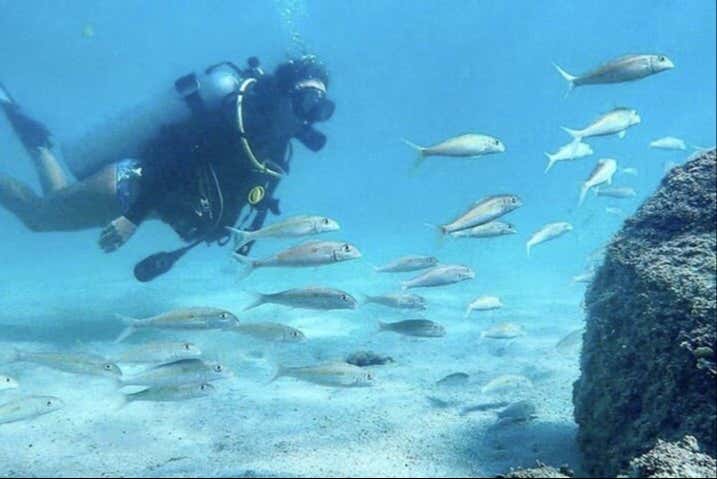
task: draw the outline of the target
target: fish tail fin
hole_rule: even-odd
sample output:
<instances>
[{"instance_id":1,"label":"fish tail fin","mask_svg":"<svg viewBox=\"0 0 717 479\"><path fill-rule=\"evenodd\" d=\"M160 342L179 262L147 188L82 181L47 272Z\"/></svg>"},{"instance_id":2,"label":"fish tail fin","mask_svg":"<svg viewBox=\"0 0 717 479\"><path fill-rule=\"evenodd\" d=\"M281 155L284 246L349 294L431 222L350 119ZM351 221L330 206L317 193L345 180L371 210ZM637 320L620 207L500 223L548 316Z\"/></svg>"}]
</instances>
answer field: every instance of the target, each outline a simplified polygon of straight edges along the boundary
<instances>
[{"instance_id":1,"label":"fish tail fin","mask_svg":"<svg viewBox=\"0 0 717 479\"><path fill-rule=\"evenodd\" d=\"M561 129L573 137L574 140L581 140L582 136L581 135L581 131L572 129L565 127L561 127Z\"/></svg>"},{"instance_id":2,"label":"fish tail fin","mask_svg":"<svg viewBox=\"0 0 717 479\"><path fill-rule=\"evenodd\" d=\"M244 279L250 275L256 267L256 260L244 255L235 252L232 256L236 261L244 265L246 267L240 272L239 279Z\"/></svg>"},{"instance_id":3,"label":"fish tail fin","mask_svg":"<svg viewBox=\"0 0 717 479\"><path fill-rule=\"evenodd\" d=\"M441 248L446 237L447 233L446 228L442 226L434 224L428 223L424 223L425 226L432 229L436 232L435 242L436 244L436 248Z\"/></svg>"},{"instance_id":4,"label":"fish tail fin","mask_svg":"<svg viewBox=\"0 0 717 479\"><path fill-rule=\"evenodd\" d=\"M378 321L378 325L377 323L379 333L380 332L385 331L389 328L387 328L387 323L381 322L383 321Z\"/></svg>"},{"instance_id":5,"label":"fish tail fin","mask_svg":"<svg viewBox=\"0 0 717 479\"><path fill-rule=\"evenodd\" d=\"M402 137L402 142L417 151L417 157L414 163L413 168L415 171L421 165L425 158L425 148L410 141Z\"/></svg>"},{"instance_id":6,"label":"fish tail fin","mask_svg":"<svg viewBox=\"0 0 717 479\"><path fill-rule=\"evenodd\" d=\"M238 250L239 248L253 240L253 232L239 229L231 227L226 227L231 233L232 238L234 242L234 250Z\"/></svg>"},{"instance_id":7,"label":"fish tail fin","mask_svg":"<svg viewBox=\"0 0 717 479\"><path fill-rule=\"evenodd\" d=\"M123 410L129 403L133 402L133 399L127 394L120 394L118 398L113 401L112 405L112 409L116 412Z\"/></svg>"},{"instance_id":8,"label":"fish tail fin","mask_svg":"<svg viewBox=\"0 0 717 479\"><path fill-rule=\"evenodd\" d=\"M360 293L359 296L361 305L365 305L373 302L374 298L372 296L365 293Z\"/></svg>"},{"instance_id":9,"label":"fish tail fin","mask_svg":"<svg viewBox=\"0 0 717 479\"><path fill-rule=\"evenodd\" d=\"M11 363L23 360L22 359L22 351L15 347L10 347L7 353L0 353L0 364L5 363Z\"/></svg>"},{"instance_id":10,"label":"fish tail fin","mask_svg":"<svg viewBox=\"0 0 717 479\"><path fill-rule=\"evenodd\" d=\"M589 189L588 185L587 184L583 184L583 186L581 188L579 201L578 206L581 206L583 203L586 195Z\"/></svg>"},{"instance_id":11,"label":"fish tail fin","mask_svg":"<svg viewBox=\"0 0 717 479\"><path fill-rule=\"evenodd\" d=\"M552 167L555 163L557 161L554 156L546 152L545 151L545 155L549 161L549 162L545 170L544 169L544 173L548 173L548 172Z\"/></svg>"},{"instance_id":12,"label":"fish tail fin","mask_svg":"<svg viewBox=\"0 0 717 479\"><path fill-rule=\"evenodd\" d=\"M280 378L286 375L288 368L280 364L276 364L276 366L274 374L271 379L266 384L270 384L274 382Z\"/></svg>"},{"instance_id":13,"label":"fish tail fin","mask_svg":"<svg viewBox=\"0 0 717 479\"><path fill-rule=\"evenodd\" d=\"M131 335L136 331L136 327L137 319L118 314L115 314L116 319L119 319L125 326L125 328L115 340L114 343L118 343L122 341Z\"/></svg>"},{"instance_id":14,"label":"fish tail fin","mask_svg":"<svg viewBox=\"0 0 717 479\"><path fill-rule=\"evenodd\" d=\"M261 293L254 291L247 291L252 297L252 302L243 309L243 311L247 311L255 308L260 306L265 303L265 295Z\"/></svg>"},{"instance_id":15,"label":"fish tail fin","mask_svg":"<svg viewBox=\"0 0 717 479\"><path fill-rule=\"evenodd\" d=\"M568 89L565 94L566 98L575 87L575 81L578 77L569 73L563 69L555 63L552 64L560 74L568 83Z\"/></svg>"}]
</instances>

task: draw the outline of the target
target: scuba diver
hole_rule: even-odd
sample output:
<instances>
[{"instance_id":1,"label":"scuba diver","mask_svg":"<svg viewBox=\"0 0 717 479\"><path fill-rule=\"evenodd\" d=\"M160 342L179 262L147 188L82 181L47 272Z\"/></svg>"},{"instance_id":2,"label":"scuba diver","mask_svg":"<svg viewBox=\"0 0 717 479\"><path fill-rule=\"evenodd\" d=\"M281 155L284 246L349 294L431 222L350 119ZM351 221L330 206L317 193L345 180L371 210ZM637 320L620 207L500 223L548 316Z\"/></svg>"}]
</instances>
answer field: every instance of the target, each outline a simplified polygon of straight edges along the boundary
<instances>
[{"instance_id":1,"label":"scuba diver","mask_svg":"<svg viewBox=\"0 0 717 479\"><path fill-rule=\"evenodd\" d=\"M107 253L114 251L126 243L143 221L155 217L171 226L187 245L172 252L160 252L146 258L135 266L134 273L139 281L149 281L169 270L177 259L202 242L225 245L231 236L227 228L237 225L250 231L260 228L269 212L281 214L275 191L282 177L288 172L292 151L291 139L296 138L311 151L321 151L327 139L313 124L331 119L336 105L327 98L328 76L325 67L311 55L279 64L273 74L265 73L255 57L249 59L244 70L229 62L213 65L199 74L191 73L176 80L172 88L98 130L76 141L62 145L63 159L78 181L71 182L54 153L51 135L47 127L27 114L0 83L0 104L22 144L34 162L43 192L40 196L24 183L5 175L0 175L0 204L15 215L33 232L71 231L102 227L98 245ZM252 243L240 247L237 253L247 255Z\"/></svg>"}]
</instances>

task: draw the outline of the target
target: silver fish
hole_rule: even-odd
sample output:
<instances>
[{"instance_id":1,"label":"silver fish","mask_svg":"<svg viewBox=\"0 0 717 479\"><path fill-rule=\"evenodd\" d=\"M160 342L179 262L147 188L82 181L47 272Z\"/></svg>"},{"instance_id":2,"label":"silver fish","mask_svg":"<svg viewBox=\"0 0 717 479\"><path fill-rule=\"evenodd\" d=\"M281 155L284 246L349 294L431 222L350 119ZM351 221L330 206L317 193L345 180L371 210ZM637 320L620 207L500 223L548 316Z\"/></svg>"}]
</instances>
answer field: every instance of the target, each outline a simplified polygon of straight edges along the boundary
<instances>
[{"instance_id":1,"label":"silver fish","mask_svg":"<svg viewBox=\"0 0 717 479\"><path fill-rule=\"evenodd\" d=\"M613 207L606 207L605 209L606 213L616 216L622 216L624 215L624 211L622 209Z\"/></svg>"},{"instance_id":2,"label":"silver fish","mask_svg":"<svg viewBox=\"0 0 717 479\"><path fill-rule=\"evenodd\" d=\"M297 329L283 324L271 322L255 322L251 323L242 323L236 326L233 331L261 340L275 342L300 342L305 340L305 335Z\"/></svg>"},{"instance_id":3,"label":"silver fish","mask_svg":"<svg viewBox=\"0 0 717 479\"><path fill-rule=\"evenodd\" d=\"M529 400L522 400L511 404L501 411L497 413L499 423L503 424L525 422L532 420L536 418L536 408L533 402Z\"/></svg>"},{"instance_id":4,"label":"silver fish","mask_svg":"<svg viewBox=\"0 0 717 479\"><path fill-rule=\"evenodd\" d=\"M481 388L481 392L484 394L503 394L517 390L532 388L533 384L528 378L520 375L506 374L497 377L490 381Z\"/></svg>"},{"instance_id":5,"label":"silver fish","mask_svg":"<svg viewBox=\"0 0 717 479\"><path fill-rule=\"evenodd\" d=\"M29 362L65 372L76 374L99 376L117 380L123 373L116 364L99 355L82 353L38 352L27 352L15 350L14 357L10 361Z\"/></svg>"},{"instance_id":6,"label":"silver fish","mask_svg":"<svg viewBox=\"0 0 717 479\"><path fill-rule=\"evenodd\" d=\"M374 376L371 372L360 367L343 362L330 362L312 366L298 367L291 367L279 366L277 371L271 382L283 377L290 377L320 385L332 387L360 387L371 386L374 381Z\"/></svg>"},{"instance_id":7,"label":"silver fish","mask_svg":"<svg viewBox=\"0 0 717 479\"><path fill-rule=\"evenodd\" d=\"M365 303L370 303L377 304L393 308L399 309L426 310L426 302L424 297L412 294L393 294L389 295L373 296L365 295Z\"/></svg>"},{"instance_id":8,"label":"silver fish","mask_svg":"<svg viewBox=\"0 0 717 479\"><path fill-rule=\"evenodd\" d=\"M449 233L449 237L456 238L487 238L513 234L518 233L514 226L509 223L498 220L491 221L491 222L475 226L470 228Z\"/></svg>"},{"instance_id":9,"label":"silver fish","mask_svg":"<svg viewBox=\"0 0 717 479\"><path fill-rule=\"evenodd\" d=\"M472 311L488 311L502 308L503 305L499 297L492 296L482 296L477 298L468 305L464 317L468 318Z\"/></svg>"},{"instance_id":10,"label":"silver fish","mask_svg":"<svg viewBox=\"0 0 717 479\"><path fill-rule=\"evenodd\" d=\"M595 191L597 196L602 196L622 199L627 198L635 197L637 193L633 188L629 187L612 187L610 188L597 188Z\"/></svg>"},{"instance_id":11,"label":"silver fish","mask_svg":"<svg viewBox=\"0 0 717 479\"><path fill-rule=\"evenodd\" d=\"M674 68L673 62L664 55L648 54L630 54L612 60L588 73L578 76L568 73L556 64L554 66L565 80L569 82L569 91L578 86L626 82L636 80Z\"/></svg>"},{"instance_id":12,"label":"silver fish","mask_svg":"<svg viewBox=\"0 0 717 479\"><path fill-rule=\"evenodd\" d=\"M530 256L531 248L536 245L559 237L573 230L573 226L569 223L565 222L555 222L546 224L533 234L526 244L526 252L528 256Z\"/></svg>"},{"instance_id":13,"label":"silver fish","mask_svg":"<svg viewBox=\"0 0 717 479\"><path fill-rule=\"evenodd\" d=\"M590 270L575 276L573 276L572 281L574 283L591 283L595 276L595 272L594 270Z\"/></svg>"},{"instance_id":14,"label":"silver fish","mask_svg":"<svg viewBox=\"0 0 717 479\"><path fill-rule=\"evenodd\" d=\"M602 115L596 120L582 130L575 130L564 127L561 128L577 140L581 140L588 137L601 136L617 134L619 138L624 138L627 129L632 126L639 124L642 120L636 110L627 108L616 108Z\"/></svg>"},{"instance_id":15,"label":"silver fish","mask_svg":"<svg viewBox=\"0 0 717 479\"><path fill-rule=\"evenodd\" d=\"M308 288L299 288L291 289L271 294L264 294L256 293L257 297L255 301L244 309L245 311L266 304L277 304L297 308L323 310L356 309L358 306L356 299L346 292L341 290L331 288L319 287L310 287Z\"/></svg>"},{"instance_id":16,"label":"silver fish","mask_svg":"<svg viewBox=\"0 0 717 479\"><path fill-rule=\"evenodd\" d=\"M439 265L410 280L402 283L402 290L413 288L426 287L434 287L452 284L463 281L475 278L475 272L467 266L459 265Z\"/></svg>"},{"instance_id":17,"label":"silver fish","mask_svg":"<svg viewBox=\"0 0 717 479\"><path fill-rule=\"evenodd\" d=\"M383 266L374 268L376 272L388 272L392 273L399 272L408 272L420 270L432 267L438 264L438 258L431 256L405 256L396 259Z\"/></svg>"},{"instance_id":18,"label":"silver fish","mask_svg":"<svg viewBox=\"0 0 717 479\"><path fill-rule=\"evenodd\" d=\"M166 342L155 342L145 343L125 351L117 359L118 362L127 363L164 363L185 359L198 358L202 354L200 349L194 344L187 342L164 341Z\"/></svg>"},{"instance_id":19,"label":"silver fish","mask_svg":"<svg viewBox=\"0 0 717 479\"><path fill-rule=\"evenodd\" d=\"M559 341L555 346L556 350L560 353L564 355L571 355L578 352L580 348L584 331L584 328L580 328L569 333Z\"/></svg>"},{"instance_id":20,"label":"silver fish","mask_svg":"<svg viewBox=\"0 0 717 479\"><path fill-rule=\"evenodd\" d=\"M653 141L648 145L652 148L666 150L676 150L685 151L687 147L684 140L677 138L668 136Z\"/></svg>"},{"instance_id":21,"label":"silver fish","mask_svg":"<svg viewBox=\"0 0 717 479\"><path fill-rule=\"evenodd\" d=\"M138 330L147 328L156 329L187 330L198 330L229 329L238 324L238 319L231 313L223 309L199 307L197 308L185 308L171 311L152 317L141 319L137 319L120 315L115 315L124 323L126 327L115 342L120 342Z\"/></svg>"},{"instance_id":22,"label":"silver fish","mask_svg":"<svg viewBox=\"0 0 717 479\"><path fill-rule=\"evenodd\" d=\"M488 223L522 206L522 202L518 196L514 195L493 195L485 198L475 203L464 213L450 223L440 226L439 229L443 234L447 234Z\"/></svg>"},{"instance_id":23,"label":"silver fish","mask_svg":"<svg viewBox=\"0 0 717 479\"><path fill-rule=\"evenodd\" d=\"M404 143L413 148L418 152L418 157L416 161L416 166L420 165L424 159L430 156L459 157L469 157L473 158L490 154L505 152L505 146L499 139L487 135L470 133L450 138L434 145L426 147L421 146L404 139Z\"/></svg>"},{"instance_id":24,"label":"silver fish","mask_svg":"<svg viewBox=\"0 0 717 479\"><path fill-rule=\"evenodd\" d=\"M461 386L466 385L468 381L470 376L466 373L462 372L457 372L448 375L441 379L436 382L436 386L448 387Z\"/></svg>"},{"instance_id":25,"label":"silver fish","mask_svg":"<svg viewBox=\"0 0 717 479\"><path fill-rule=\"evenodd\" d=\"M258 230L252 231L242 230L234 228L228 228L233 234L235 250L247 243L260 239L267 238L288 238L312 235L328 232L336 231L340 229L339 223L329 217L319 216L299 215L287 219L278 223L266 226Z\"/></svg>"},{"instance_id":26,"label":"silver fish","mask_svg":"<svg viewBox=\"0 0 717 479\"><path fill-rule=\"evenodd\" d=\"M26 396L1 405L0 406L0 424L9 423L33 418L56 411L64 407L63 401L57 397L49 396Z\"/></svg>"},{"instance_id":27,"label":"silver fish","mask_svg":"<svg viewBox=\"0 0 717 479\"><path fill-rule=\"evenodd\" d=\"M525 335L525 331L521 325L510 323L499 323L488 328L481 333L481 337L493 339L512 339Z\"/></svg>"},{"instance_id":28,"label":"silver fish","mask_svg":"<svg viewBox=\"0 0 717 479\"><path fill-rule=\"evenodd\" d=\"M137 392L124 395L125 404L133 402L145 401L152 402L168 402L181 401L209 396L215 392L215 387L208 383L200 384L186 384L171 386L151 387Z\"/></svg>"},{"instance_id":29,"label":"silver fish","mask_svg":"<svg viewBox=\"0 0 717 479\"><path fill-rule=\"evenodd\" d=\"M628 175L637 176L638 176L638 171L636 168L632 167L627 167L629 168L624 168L620 170L620 173Z\"/></svg>"},{"instance_id":30,"label":"silver fish","mask_svg":"<svg viewBox=\"0 0 717 479\"><path fill-rule=\"evenodd\" d=\"M389 331L408 336L423 337L440 337L445 336L446 332L445 328L441 325L432 321L424 319L412 319L389 323L379 322L379 331Z\"/></svg>"},{"instance_id":31,"label":"silver fish","mask_svg":"<svg viewBox=\"0 0 717 479\"><path fill-rule=\"evenodd\" d=\"M571 142L561 147L556 153L552 154L546 152L545 155L549 161L544 173L548 172L557 161L569 161L585 157L593 154L594 153L590 145L579 140L581 139L576 139Z\"/></svg>"},{"instance_id":32,"label":"silver fish","mask_svg":"<svg viewBox=\"0 0 717 479\"><path fill-rule=\"evenodd\" d=\"M8 376L4 375L0 375L0 391L4 390L17 389L19 386L18 382L14 379Z\"/></svg>"},{"instance_id":33,"label":"silver fish","mask_svg":"<svg viewBox=\"0 0 717 479\"><path fill-rule=\"evenodd\" d=\"M613 176L617 170L617 162L613 159L600 159L586 181L582 185L580 194L579 205L583 205L582 204L588 191L592 188L600 185L604 183L611 184Z\"/></svg>"},{"instance_id":34,"label":"silver fish","mask_svg":"<svg viewBox=\"0 0 717 479\"><path fill-rule=\"evenodd\" d=\"M214 362L208 362L198 359L185 359L149 368L135 375L122 377L120 383L124 386L131 385L155 387L174 386L185 384L200 384L216 380L228 378L232 377L232 373L221 364Z\"/></svg>"},{"instance_id":35,"label":"silver fish","mask_svg":"<svg viewBox=\"0 0 717 479\"><path fill-rule=\"evenodd\" d=\"M243 277L249 275L253 270L263 267L313 267L361 258L361 253L354 245L344 242L322 241L309 241L287 249L270 257L262 259L255 259L236 253L232 256L238 261L246 265Z\"/></svg>"}]
</instances>

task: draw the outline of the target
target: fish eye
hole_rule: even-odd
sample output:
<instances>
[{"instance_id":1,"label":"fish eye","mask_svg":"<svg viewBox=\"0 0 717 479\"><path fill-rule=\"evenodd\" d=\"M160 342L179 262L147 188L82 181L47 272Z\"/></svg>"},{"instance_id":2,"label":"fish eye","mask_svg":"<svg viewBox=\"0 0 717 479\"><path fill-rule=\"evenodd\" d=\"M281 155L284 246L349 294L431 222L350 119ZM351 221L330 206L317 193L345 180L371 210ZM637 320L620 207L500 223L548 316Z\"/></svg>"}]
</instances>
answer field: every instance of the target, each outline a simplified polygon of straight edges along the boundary
<instances>
[{"instance_id":1,"label":"fish eye","mask_svg":"<svg viewBox=\"0 0 717 479\"><path fill-rule=\"evenodd\" d=\"M191 348L191 347L190 343L184 343L184 345L183 345L185 350L190 350Z\"/></svg>"},{"instance_id":2,"label":"fish eye","mask_svg":"<svg viewBox=\"0 0 717 479\"><path fill-rule=\"evenodd\" d=\"M366 376L368 380L373 380L373 376L372 373L367 373L367 376Z\"/></svg>"},{"instance_id":3,"label":"fish eye","mask_svg":"<svg viewBox=\"0 0 717 479\"><path fill-rule=\"evenodd\" d=\"M341 297L342 300L344 301L348 301L348 296L346 294L342 294Z\"/></svg>"},{"instance_id":4,"label":"fish eye","mask_svg":"<svg viewBox=\"0 0 717 479\"><path fill-rule=\"evenodd\" d=\"M51 407L53 403L51 402L53 401L49 400L46 402L46 406L49 407Z\"/></svg>"},{"instance_id":5,"label":"fish eye","mask_svg":"<svg viewBox=\"0 0 717 479\"><path fill-rule=\"evenodd\" d=\"M494 142L495 145L499 145L500 143L501 142L497 139L495 139Z\"/></svg>"},{"instance_id":6,"label":"fish eye","mask_svg":"<svg viewBox=\"0 0 717 479\"><path fill-rule=\"evenodd\" d=\"M206 384L203 384L199 387L201 388L199 389L203 391L207 389Z\"/></svg>"},{"instance_id":7,"label":"fish eye","mask_svg":"<svg viewBox=\"0 0 717 479\"><path fill-rule=\"evenodd\" d=\"M220 315L221 319L226 319L228 318L228 314L226 312L222 312Z\"/></svg>"},{"instance_id":8,"label":"fish eye","mask_svg":"<svg viewBox=\"0 0 717 479\"><path fill-rule=\"evenodd\" d=\"M223 369L221 365L216 365L214 368L215 372L219 372L218 373L223 371Z\"/></svg>"},{"instance_id":9,"label":"fish eye","mask_svg":"<svg viewBox=\"0 0 717 479\"><path fill-rule=\"evenodd\" d=\"M104 369L110 371L108 370L112 370L112 365L110 364L105 364L104 367Z\"/></svg>"},{"instance_id":10,"label":"fish eye","mask_svg":"<svg viewBox=\"0 0 717 479\"><path fill-rule=\"evenodd\" d=\"M665 57L664 56L660 56L659 55L658 60L661 62L665 61Z\"/></svg>"},{"instance_id":11,"label":"fish eye","mask_svg":"<svg viewBox=\"0 0 717 479\"><path fill-rule=\"evenodd\" d=\"M351 250L351 249L350 245L346 244L343 246L343 250L346 252L350 252Z\"/></svg>"},{"instance_id":12,"label":"fish eye","mask_svg":"<svg viewBox=\"0 0 717 479\"><path fill-rule=\"evenodd\" d=\"M322 222L324 223L322 224L328 225L329 223L329 222L328 218L323 218Z\"/></svg>"},{"instance_id":13,"label":"fish eye","mask_svg":"<svg viewBox=\"0 0 717 479\"><path fill-rule=\"evenodd\" d=\"M5 382L9 383L10 382L10 378L5 378Z\"/></svg>"}]
</instances>

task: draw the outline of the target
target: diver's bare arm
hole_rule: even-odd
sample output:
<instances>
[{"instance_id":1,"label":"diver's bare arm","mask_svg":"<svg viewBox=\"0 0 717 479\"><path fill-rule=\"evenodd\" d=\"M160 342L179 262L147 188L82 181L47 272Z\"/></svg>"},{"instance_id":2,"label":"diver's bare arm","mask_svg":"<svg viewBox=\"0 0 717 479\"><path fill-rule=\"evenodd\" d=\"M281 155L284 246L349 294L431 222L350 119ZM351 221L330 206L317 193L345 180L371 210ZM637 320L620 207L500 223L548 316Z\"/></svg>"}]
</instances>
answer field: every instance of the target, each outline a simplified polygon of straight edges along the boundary
<instances>
[{"instance_id":1,"label":"diver's bare arm","mask_svg":"<svg viewBox=\"0 0 717 479\"><path fill-rule=\"evenodd\" d=\"M156 195L156 187L146 177L142 177L140 181L139 195L125 214L115 219L103 229L100 235L99 242L100 247L107 253L115 251L128 241L142 222L147 218L153 209Z\"/></svg>"}]
</instances>

